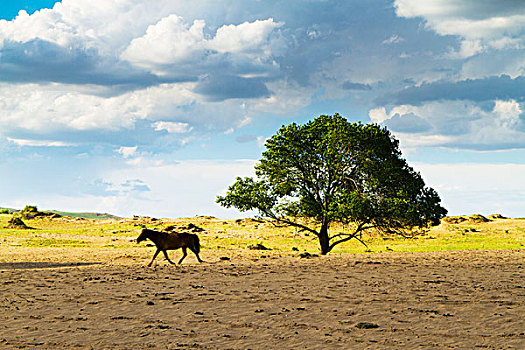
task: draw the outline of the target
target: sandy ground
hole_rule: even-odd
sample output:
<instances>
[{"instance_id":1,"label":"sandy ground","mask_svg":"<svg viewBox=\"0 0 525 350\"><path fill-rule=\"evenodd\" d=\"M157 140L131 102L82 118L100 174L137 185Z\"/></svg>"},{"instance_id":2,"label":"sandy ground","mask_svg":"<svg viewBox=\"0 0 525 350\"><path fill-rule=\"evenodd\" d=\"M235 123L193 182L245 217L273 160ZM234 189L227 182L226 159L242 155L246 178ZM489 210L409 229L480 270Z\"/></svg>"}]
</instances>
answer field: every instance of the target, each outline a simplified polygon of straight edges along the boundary
<instances>
[{"instance_id":1,"label":"sandy ground","mask_svg":"<svg viewBox=\"0 0 525 350\"><path fill-rule=\"evenodd\" d=\"M181 266L168 265L160 255L154 267L146 268L149 258L108 251L96 254L81 249L63 250L19 249L15 251L4 251L0 269L0 349L184 349L193 348L216 349L411 349L450 348L525 349L525 250L423 253L387 253L364 255L332 255L307 259L289 256L263 256L264 252L233 256L228 261L203 250L202 256L207 262L200 264L190 255ZM180 251L170 253L173 261L181 255Z\"/></svg>"}]
</instances>

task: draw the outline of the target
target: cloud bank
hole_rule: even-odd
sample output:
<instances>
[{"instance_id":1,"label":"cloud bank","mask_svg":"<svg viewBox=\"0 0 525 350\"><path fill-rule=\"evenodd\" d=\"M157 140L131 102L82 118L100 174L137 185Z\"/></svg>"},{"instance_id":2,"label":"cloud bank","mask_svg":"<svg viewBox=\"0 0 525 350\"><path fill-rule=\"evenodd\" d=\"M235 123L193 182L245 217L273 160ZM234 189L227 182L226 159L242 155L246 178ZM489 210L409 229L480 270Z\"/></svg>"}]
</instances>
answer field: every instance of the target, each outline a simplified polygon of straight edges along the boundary
<instances>
[{"instance_id":1,"label":"cloud bank","mask_svg":"<svg viewBox=\"0 0 525 350\"><path fill-rule=\"evenodd\" d=\"M487 163L502 158L521 164L525 147L525 28L525 8L521 1L428 0L309 1L177 0L64 0L30 15L23 11L13 20L0 20L0 132L1 168L12 180L29 182L36 166L52 186L40 181L20 196L31 196L40 187L42 201L56 191L58 203L66 203L76 196L93 204L102 203L119 214L144 207L149 197L166 204L170 199L162 194L162 184L174 192L187 190L194 179L214 182L197 171L219 172L220 166L193 166L193 176L184 177L176 159L258 159L265 140L283 124L306 121L318 115L338 112L353 121L376 122L388 127L400 140L404 151L430 159L439 152L457 153L464 159L473 154ZM171 184L170 174L182 182L179 187ZM208 190L226 187L227 181ZM227 165L232 173L240 168ZM92 191L79 193L78 188Z\"/></svg>"},{"instance_id":2,"label":"cloud bank","mask_svg":"<svg viewBox=\"0 0 525 350\"><path fill-rule=\"evenodd\" d=\"M459 50L450 53L459 58L466 58L490 50L499 50L511 48L516 49L522 49L525 44L523 36L525 29L525 7L521 1L506 0L500 1L486 1L464 0L459 1L449 0L432 0L428 1L408 0L395 0L396 14L404 18L420 17L424 18L428 27L441 35L456 35L462 38Z\"/></svg>"},{"instance_id":3,"label":"cloud bank","mask_svg":"<svg viewBox=\"0 0 525 350\"><path fill-rule=\"evenodd\" d=\"M246 111L237 108L242 102L227 102L233 99L266 99L272 95L265 83L279 78L279 66L275 59L287 46L279 31L282 23L266 18L208 28L204 19L187 20L176 13L185 5L168 1L107 1L65 0L55 4L52 9L42 9L29 16L24 10L12 21L0 20L0 88L3 98L0 108L0 125L3 135L15 138L50 138L69 133L86 132L100 136L106 133L138 129L137 132L179 134L226 130L237 125L246 118Z\"/></svg>"}]
</instances>

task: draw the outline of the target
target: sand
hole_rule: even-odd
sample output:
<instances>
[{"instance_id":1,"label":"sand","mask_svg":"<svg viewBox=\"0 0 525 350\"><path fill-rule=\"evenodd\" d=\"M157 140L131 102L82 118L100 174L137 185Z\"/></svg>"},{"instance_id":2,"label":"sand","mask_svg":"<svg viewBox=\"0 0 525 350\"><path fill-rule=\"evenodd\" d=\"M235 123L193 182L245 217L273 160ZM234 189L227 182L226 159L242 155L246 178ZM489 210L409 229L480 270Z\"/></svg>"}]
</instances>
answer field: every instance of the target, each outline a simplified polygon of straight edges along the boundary
<instances>
[{"instance_id":1,"label":"sand","mask_svg":"<svg viewBox=\"0 0 525 350\"><path fill-rule=\"evenodd\" d=\"M192 348L215 349L455 349L525 349L525 250L417 253L381 253L364 255L336 254L308 259L255 252L230 256L230 260L221 260L219 253L201 252L205 263L200 264L190 254L181 266L169 265L160 255L152 268L145 267L150 258L138 257L119 250L94 253L88 249L20 249L5 252L0 267L0 349L185 349ZM169 253L173 260L181 256L179 251Z\"/></svg>"}]
</instances>

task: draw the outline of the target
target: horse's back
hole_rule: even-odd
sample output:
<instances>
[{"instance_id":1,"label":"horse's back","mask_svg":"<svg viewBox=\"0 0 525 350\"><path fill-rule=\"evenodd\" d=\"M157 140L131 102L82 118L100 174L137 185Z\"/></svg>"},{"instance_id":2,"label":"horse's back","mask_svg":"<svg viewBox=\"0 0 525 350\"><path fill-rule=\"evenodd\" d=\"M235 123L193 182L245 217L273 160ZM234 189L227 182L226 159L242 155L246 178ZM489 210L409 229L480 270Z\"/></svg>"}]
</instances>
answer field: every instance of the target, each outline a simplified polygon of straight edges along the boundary
<instances>
[{"instance_id":1,"label":"horse's back","mask_svg":"<svg viewBox=\"0 0 525 350\"><path fill-rule=\"evenodd\" d=\"M178 233L174 232L170 232L166 237L165 241L165 245L167 249L176 249L184 247L192 247L194 241L193 234L188 233L184 232Z\"/></svg>"}]
</instances>

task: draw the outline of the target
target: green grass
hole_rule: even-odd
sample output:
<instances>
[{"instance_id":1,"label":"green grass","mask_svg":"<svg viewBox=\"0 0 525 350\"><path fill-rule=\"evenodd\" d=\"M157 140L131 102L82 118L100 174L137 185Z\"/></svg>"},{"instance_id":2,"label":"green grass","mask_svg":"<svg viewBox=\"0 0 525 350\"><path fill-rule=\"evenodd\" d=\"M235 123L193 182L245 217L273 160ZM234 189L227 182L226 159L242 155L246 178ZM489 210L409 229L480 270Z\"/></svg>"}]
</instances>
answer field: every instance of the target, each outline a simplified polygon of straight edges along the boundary
<instances>
[{"instance_id":1,"label":"green grass","mask_svg":"<svg viewBox=\"0 0 525 350\"><path fill-rule=\"evenodd\" d=\"M35 238L29 238L24 240L22 245L26 247L50 247L54 248L61 247L87 247L91 245L90 241L86 241L71 239L57 239L51 238L37 237Z\"/></svg>"},{"instance_id":2,"label":"green grass","mask_svg":"<svg viewBox=\"0 0 525 350\"><path fill-rule=\"evenodd\" d=\"M60 211L53 210L49 211L46 212L49 212L58 214L62 216L67 216L76 218L93 219L103 220L114 219L121 219L118 217L110 214L104 213L78 212L80 213L70 212L66 212Z\"/></svg>"},{"instance_id":3,"label":"green grass","mask_svg":"<svg viewBox=\"0 0 525 350\"><path fill-rule=\"evenodd\" d=\"M0 214L0 242L1 246L26 247L39 247L58 248L62 247L95 249L106 248L116 249L145 248L137 245L134 240L143 224L150 228L157 229L171 225L186 225L191 222L203 228L207 231L199 233L203 250L224 251L249 251L248 246L260 244L271 249L273 253L297 255L303 252L319 253L319 244L315 236L306 234L289 227L276 227L267 222L248 220L237 221L231 220L226 221L213 218L190 218L174 220L144 221L130 219L124 220L110 220L104 221L92 219L61 218L57 219L41 218L23 221L33 230L4 229L11 215ZM355 240L334 247L333 253L406 252L495 249L523 249L525 245L525 219L499 219L484 223L475 223L467 221L457 224L444 223L431 229L427 234L408 239L397 237L382 237L376 231L362 236L368 247ZM336 226L334 232L339 232L344 228Z\"/></svg>"},{"instance_id":4,"label":"green grass","mask_svg":"<svg viewBox=\"0 0 525 350\"><path fill-rule=\"evenodd\" d=\"M356 240L349 241L334 248L333 253L399 252L443 251L451 250L512 249L519 249L524 247L525 241L525 220L511 220L497 220L486 223L477 224L467 223L454 225L443 223L426 234L408 240L401 237L383 237L374 232L363 236L368 249ZM307 236L303 233L298 233L292 228L276 228L268 224L258 225L257 230L252 226L229 225L226 229L215 228L220 233L206 240L207 249L227 249L232 246L239 250L258 243L274 250L284 252L291 251L295 248L298 253L304 251L316 253L320 248L316 237L312 235Z\"/></svg>"}]
</instances>

